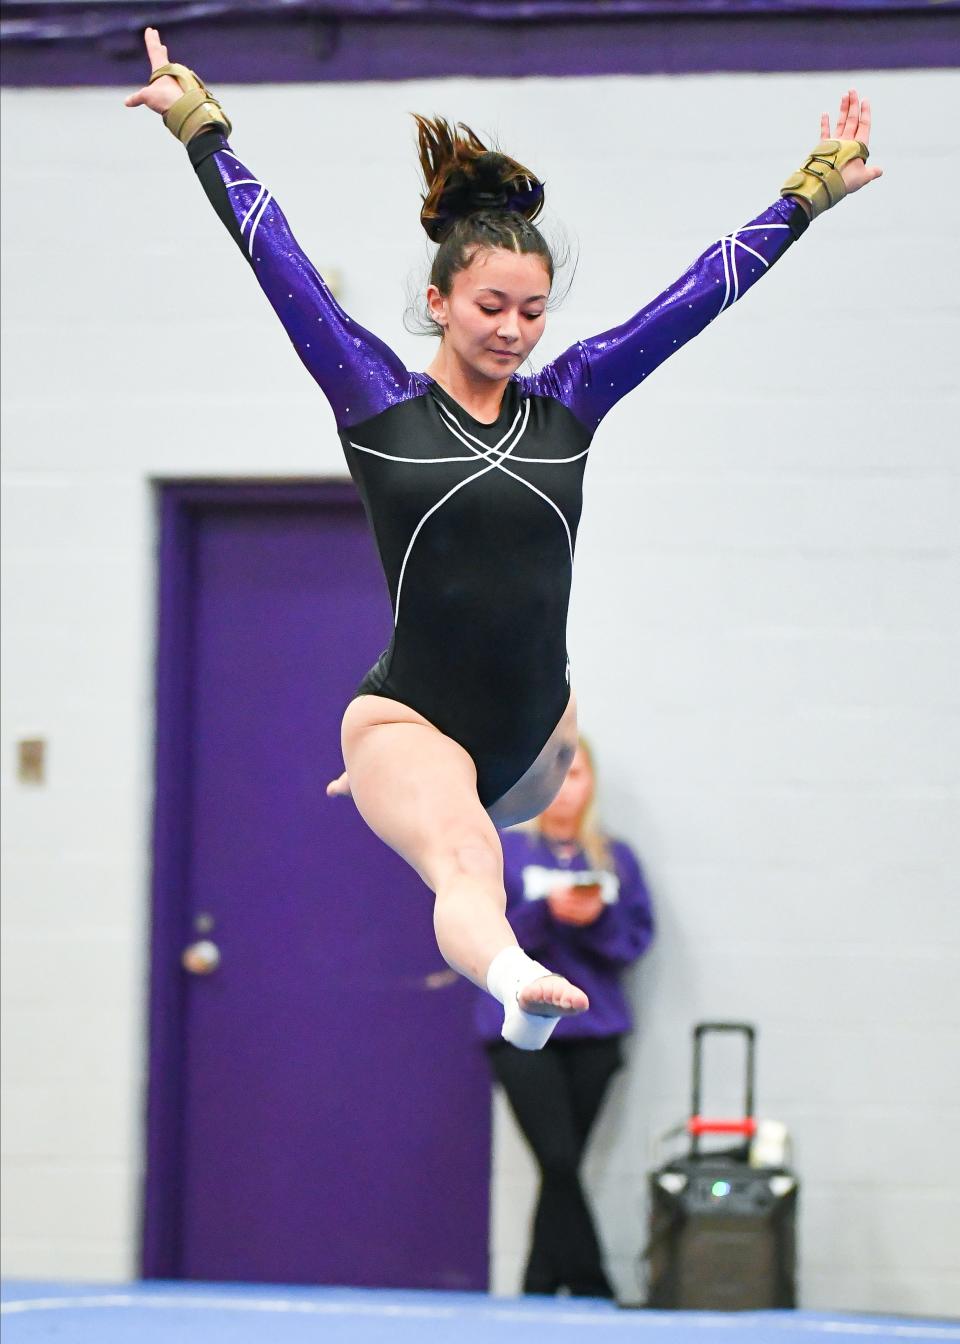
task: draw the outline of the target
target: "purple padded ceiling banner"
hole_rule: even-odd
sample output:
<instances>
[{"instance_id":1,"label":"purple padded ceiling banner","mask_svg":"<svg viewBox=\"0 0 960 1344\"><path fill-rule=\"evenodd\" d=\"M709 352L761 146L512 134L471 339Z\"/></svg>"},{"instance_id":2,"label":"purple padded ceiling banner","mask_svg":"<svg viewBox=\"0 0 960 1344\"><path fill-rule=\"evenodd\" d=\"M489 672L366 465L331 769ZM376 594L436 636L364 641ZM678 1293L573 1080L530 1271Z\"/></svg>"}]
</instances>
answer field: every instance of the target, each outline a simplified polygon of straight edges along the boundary
<instances>
[{"instance_id":1,"label":"purple padded ceiling banner","mask_svg":"<svg viewBox=\"0 0 960 1344\"><path fill-rule=\"evenodd\" d=\"M158 0L148 8L156 22L195 22L202 19L248 17L259 14L314 15L324 18L384 19L389 18L477 19L502 23L522 21L589 20L670 15L693 17L768 13L778 15L823 13L858 14L943 10L955 7L951 0ZM0 5L4 17L0 34L35 40L94 36L143 26L147 6L123 0L57 0L20 3L13 2Z\"/></svg>"},{"instance_id":2,"label":"purple padded ceiling banner","mask_svg":"<svg viewBox=\"0 0 960 1344\"><path fill-rule=\"evenodd\" d=\"M960 66L960 0L152 0L148 3L125 0L4 0L0 5L0 36L4 45L0 82L8 86L125 85L137 80L143 65L141 31L148 24L160 26L164 36L189 44L191 60L210 82L321 82L418 78L437 76L509 76L883 69Z\"/></svg>"}]
</instances>

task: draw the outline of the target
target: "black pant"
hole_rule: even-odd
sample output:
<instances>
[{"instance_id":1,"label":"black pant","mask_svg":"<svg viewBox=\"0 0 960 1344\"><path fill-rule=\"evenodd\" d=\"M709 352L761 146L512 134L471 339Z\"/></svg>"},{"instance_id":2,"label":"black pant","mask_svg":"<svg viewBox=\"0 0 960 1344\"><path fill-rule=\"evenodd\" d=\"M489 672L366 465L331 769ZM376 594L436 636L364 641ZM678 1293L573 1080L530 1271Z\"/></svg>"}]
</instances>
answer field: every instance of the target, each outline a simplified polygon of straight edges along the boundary
<instances>
[{"instance_id":1,"label":"black pant","mask_svg":"<svg viewBox=\"0 0 960 1344\"><path fill-rule=\"evenodd\" d=\"M493 1072L502 1086L541 1170L541 1187L533 1227L533 1240L524 1280L524 1293L552 1294L564 1287L577 1296L613 1297L613 1291L605 1273L595 1226L578 1176L588 1137L610 1080L622 1061L620 1037L550 1042L539 1052L522 1051L502 1041L487 1046Z\"/></svg>"}]
</instances>

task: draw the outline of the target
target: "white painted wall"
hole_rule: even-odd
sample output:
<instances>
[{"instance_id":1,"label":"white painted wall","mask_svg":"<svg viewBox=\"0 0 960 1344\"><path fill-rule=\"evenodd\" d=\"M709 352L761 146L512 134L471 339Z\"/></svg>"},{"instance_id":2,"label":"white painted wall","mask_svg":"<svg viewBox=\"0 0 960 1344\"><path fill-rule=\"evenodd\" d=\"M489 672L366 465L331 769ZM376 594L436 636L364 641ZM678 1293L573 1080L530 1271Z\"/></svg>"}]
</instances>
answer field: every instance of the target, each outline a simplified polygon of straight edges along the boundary
<instances>
[{"instance_id":1,"label":"white painted wall","mask_svg":"<svg viewBox=\"0 0 960 1344\"><path fill-rule=\"evenodd\" d=\"M956 802L958 765L956 348L957 74L932 72L858 76L876 102L876 156L886 180L819 222L759 289L609 417L590 466L570 643L585 725L599 749L608 821L641 850L658 900L660 941L633 981L641 1026L589 1157L591 1187L620 1291L633 1293L650 1139L684 1112L690 1023L707 1015L744 1016L760 1024L760 1110L792 1126L801 1176L804 1305L939 1313L960 1310L956 1238L960 1189L953 1152L960 1107ZM4 93L4 703L2 733L5 911L4 1257L8 1275L119 1279L134 1274L143 1144L144 1018L151 780L154 543L151 480L165 476L341 473L333 422L170 138L146 113L124 111L119 90ZM440 110L499 132L506 147L546 176L553 212L583 249L575 289L549 326L543 359L650 298L711 240L761 210L816 136L818 112L837 103L839 77L777 75L221 89L241 155L270 182L315 262L340 269L347 308L421 368L431 347L402 331L403 278L426 262L407 109ZM533 1177L521 1142L498 1107L494 1167L493 1281L500 1292L518 1283ZM13 778L14 741L35 734L50 739L50 783L31 789Z\"/></svg>"}]
</instances>

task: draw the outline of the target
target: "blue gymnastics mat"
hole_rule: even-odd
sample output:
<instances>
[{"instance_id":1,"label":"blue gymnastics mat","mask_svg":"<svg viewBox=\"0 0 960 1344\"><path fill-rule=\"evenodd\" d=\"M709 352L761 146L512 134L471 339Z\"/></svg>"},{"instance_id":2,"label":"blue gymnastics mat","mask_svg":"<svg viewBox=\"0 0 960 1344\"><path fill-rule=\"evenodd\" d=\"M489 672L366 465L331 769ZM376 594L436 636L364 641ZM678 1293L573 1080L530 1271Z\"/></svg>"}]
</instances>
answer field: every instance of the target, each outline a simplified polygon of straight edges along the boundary
<instances>
[{"instance_id":1,"label":"blue gymnastics mat","mask_svg":"<svg viewBox=\"0 0 960 1344\"><path fill-rule=\"evenodd\" d=\"M533 1344L547 1337L551 1344L641 1341L645 1344L791 1344L848 1337L874 1342L960 1340L960 1323L800 1312L721 1313L684 1313L619 1310L608 1303L566 1299L494 1299L479 1294L156 1282L110 1287L10 1281L2 1288L2 1344L241 1344Z\"/></svg>"}]
</instances>

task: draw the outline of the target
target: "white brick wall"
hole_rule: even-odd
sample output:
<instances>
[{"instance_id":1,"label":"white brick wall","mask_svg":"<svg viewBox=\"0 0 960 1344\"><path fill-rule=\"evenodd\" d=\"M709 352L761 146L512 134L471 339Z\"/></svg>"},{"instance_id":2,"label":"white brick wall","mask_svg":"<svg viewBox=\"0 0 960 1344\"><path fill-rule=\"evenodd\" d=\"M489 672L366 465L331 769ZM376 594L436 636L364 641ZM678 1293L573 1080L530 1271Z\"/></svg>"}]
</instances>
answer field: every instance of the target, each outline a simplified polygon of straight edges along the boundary
<instances>
[{"instance_id":1,"label":"white brick wall","mask_svg":"<svg viewBox=\"0 0 960 1344\"><path fill-rule=\"evenodd\" d=\"M599 749L608 821L641 850L658 900L660 941L632 982L641 1024L589 1155L589 1179L620 1290L634 1294L651 1138L681 1116L687 1092L689 1024L701 1017L742 1015L760 1023L760 1110L791 1125L802 1175L803 1298L806 1306L941 1313L960 1310L960 1276L950 1252L960 1212L952 1146L960 1111L958 1076L957 606L956 269L957 150L951 131L959 77L932 72L856 76L876 102L876 154L887 179L815 226L766 283L609 417L590 468L572 616L571 649L585 725ZM342 470L331 420L172 143L144 114L123 111L120 90L4 93L4 705L2 731L5 903L4 1255L8 1274L121 1278L134 1273L140 1172L151 761L154 544L150 478L179 475L326 474ZM582 249L574 290L548 326L543 359L652 296L714 237L760 210L815 135L820 107L835 107L840 77L774 76L223 89L241 154L269 180L316 263L342 272L344 303L419 368L431 347L402 331L403 279L425 268L407 109L437 109L490 129L548 179L552 212ZM519 1278L534 1173L511 1121L496 1105L492 1263L495 1288L509 1292ZM51 740L49 785L29 790L12 779L14 740L39 733Z\"/></svg>"}]
</instances>

